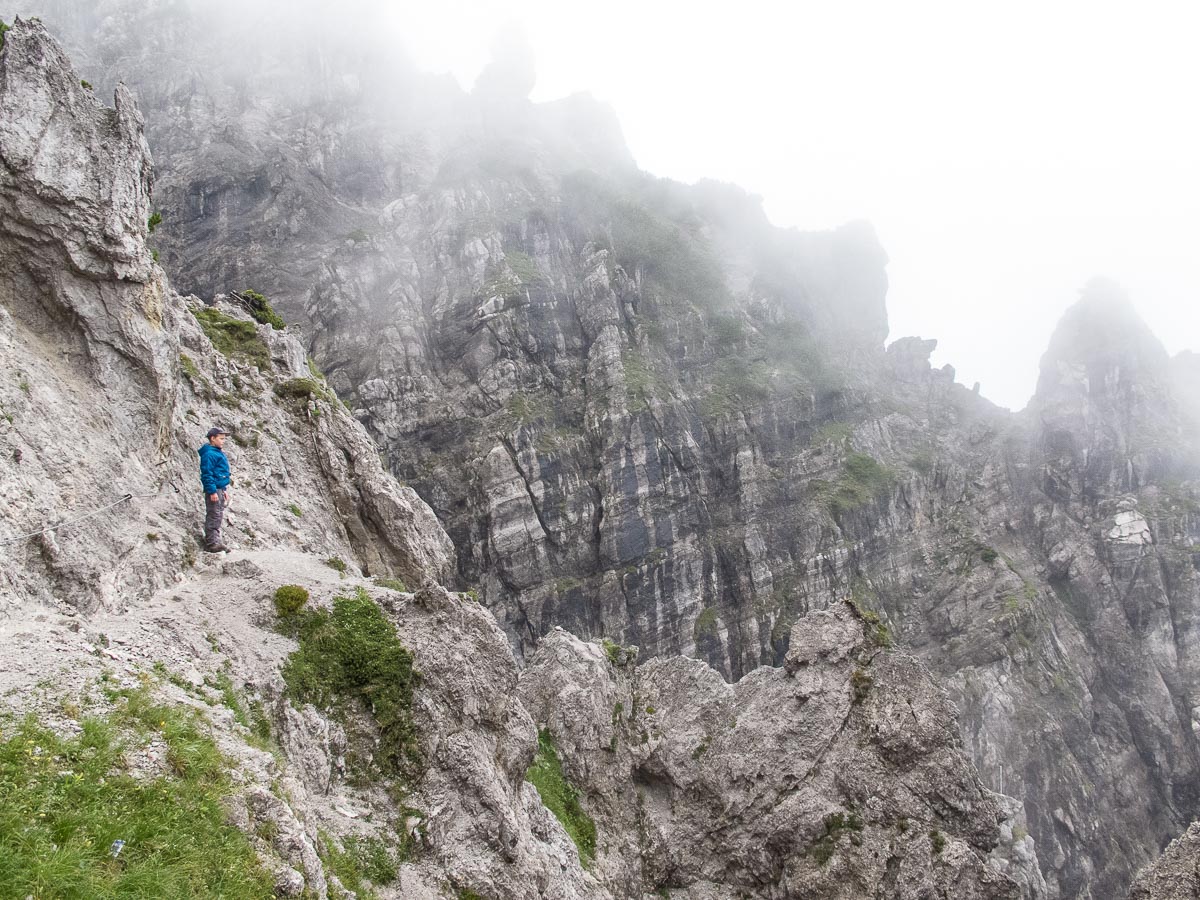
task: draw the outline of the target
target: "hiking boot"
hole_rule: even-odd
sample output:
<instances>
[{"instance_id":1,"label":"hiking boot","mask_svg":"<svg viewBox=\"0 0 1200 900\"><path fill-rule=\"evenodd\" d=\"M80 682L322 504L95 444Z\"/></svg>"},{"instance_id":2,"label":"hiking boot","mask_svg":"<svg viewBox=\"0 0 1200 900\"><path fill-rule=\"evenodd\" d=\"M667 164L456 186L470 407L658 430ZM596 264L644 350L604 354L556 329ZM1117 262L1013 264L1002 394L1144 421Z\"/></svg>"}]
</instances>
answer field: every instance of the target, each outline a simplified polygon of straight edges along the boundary
<instances>
[{"instance_id":1,"label":"hiking boot","mask_svg":"<svg viewBox=\"0 0 1200 900\"><path fill-rule=\"evenodd\" d=\"M232 551L229 548L222 544L218 545L208 546L204 546L204 551L210 553L227 553Z\"/></svg>"}]
</instances>

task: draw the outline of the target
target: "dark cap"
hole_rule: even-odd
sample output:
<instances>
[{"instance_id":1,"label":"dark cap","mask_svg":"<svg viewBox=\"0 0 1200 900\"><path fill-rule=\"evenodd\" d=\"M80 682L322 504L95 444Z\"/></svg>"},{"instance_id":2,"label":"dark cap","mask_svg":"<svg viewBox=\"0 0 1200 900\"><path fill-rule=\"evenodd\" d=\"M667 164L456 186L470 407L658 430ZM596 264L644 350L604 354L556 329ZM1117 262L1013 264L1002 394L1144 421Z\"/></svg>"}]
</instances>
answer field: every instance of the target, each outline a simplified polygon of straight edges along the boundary
<instances>
[{"instance_id":1,"label":"dark cap","mask_svg":"<svg viewBox=\"0 0 1200 900\"><path fill-rule=\"evenodd\" d=\"M219 427L212 427L207 433L207 438L211 438L218 435L229 435L230 433Z\"/></svg>"}]
</instances>

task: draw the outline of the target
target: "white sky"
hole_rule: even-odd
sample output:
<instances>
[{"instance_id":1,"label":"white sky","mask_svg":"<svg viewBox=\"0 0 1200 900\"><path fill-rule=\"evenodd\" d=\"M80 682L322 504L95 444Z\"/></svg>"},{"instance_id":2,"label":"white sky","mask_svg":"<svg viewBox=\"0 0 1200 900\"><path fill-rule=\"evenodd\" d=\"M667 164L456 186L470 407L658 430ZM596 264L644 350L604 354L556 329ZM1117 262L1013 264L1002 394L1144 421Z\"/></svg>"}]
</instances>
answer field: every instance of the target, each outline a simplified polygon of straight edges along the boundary
<instances>
[{"instance_id":1,"label":"white sky","mask_svg":"<svg viewBox=\"0 0 1200 900\"><path fill-rule=\"evenodd\" d=\"M603 2L444 0L394 5L394 16L419 67L453 73L468 89L487 60L495 29L513 19L523 24L537 56L537 101L586 90L615 107L636 160L649 172L686 181L707 177L733 182L761 196L775 224L820 230L860 217L873 222L889 257L891 338L912 334L940 339L934 363L951 362L966 385L981 380L985 396L1014 409L1024 406L1036 381L1037 363L1057 319L1093 274L1118 280L1170 352L1200 348L1200 104L1200 6L1182 2L871 2L840 0L724 4L615 0Z\"/></svg>"}]
</instances>

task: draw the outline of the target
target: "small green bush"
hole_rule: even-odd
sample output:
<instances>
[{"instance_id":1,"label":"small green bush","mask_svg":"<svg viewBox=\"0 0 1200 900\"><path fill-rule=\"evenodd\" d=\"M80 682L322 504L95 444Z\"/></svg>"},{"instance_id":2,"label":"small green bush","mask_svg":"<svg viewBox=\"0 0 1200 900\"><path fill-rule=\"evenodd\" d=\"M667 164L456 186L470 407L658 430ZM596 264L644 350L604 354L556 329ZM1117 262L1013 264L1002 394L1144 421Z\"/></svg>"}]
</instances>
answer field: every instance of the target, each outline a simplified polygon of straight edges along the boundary
<instances>
[{"instance_id":1,"label":"small green bush","mask_svg":"<svg viewBox=\"0 0 1200 900\"><path fill-rule=\"evenodd\" d=\"M939 830L930 830L929 835L933 854L938 855L942 853L947 843L945 836Z\"/></svg>"},{"instance_id":2,"label":"small green bush","mask_svg":"<svg viewBox=\"0 0 1200 900\"><path fill-rule=\"evenodd\" d=\"M347 564L339 557L331 557L324 560L324 564L327 566L343 575L347 572Z\"/></svg>"},{"instance_id":3,"label":"small green bush","mask_svg":"<svg viewBox=\"0 0 1200 900\"><path fill-rule=\"evenodd\" d=\"M83 88L87 90L91 91L93 90L93 86L90 82L85 79L81 79L80 83Z\"/></svg>"},{"instance_id":4,"label":"small green bush","mask_svg":"<svg viewBox=\"0 0 1200 900\"><path fill-rule=\"evenodd\" d=\"M147 224L148 232L153 234L158 226L162 223L163 218L160 212L156 211L149 217ZM90 90L90 85L85 84Z\"/></svg>"},{"instance_id":5,"label":"small green bush","mask_svg":"<svg viewBox=\"0 0 1200 900\"><path fill-rule=\"evenodd\" d=\"M590 865L594 859L596 846L596 825L580 804L578 791L566 779L550 732L546 729L540 729L538 737L538 748L533 763L526 774L526 778L537 790L544 804L558 819L577 846L581 862L585 867Z\"/></svg>"},{"instance_id":6,"label":"small green bush","mask_svg":"<svg viewBox=\"0 0 1200 900\"><path fill-rule=\"evenodd\" d=\"M0 20L0 50L2 50L4 45L4 34L11 28L2 20Z\"/></svg>"},{"instance_id":7,"label":"small green bush","mask_svg":"<svg viewBox=\"0 0 1200 900\"><path fill-rule=\"evenodd\" d=\"M716 635L717 629L718 617L717 610L711 606L701 611L694 624L694 637L697 641L703 637L711 637Z\"/></svg>"},{"instance_id":8,"label":"small green bush","mask_svg":"<svg viewBox=\"0 0 1200 900\"><path fill-rule=\"evenodd\" d=\"M286 326L285 322L273 309L263 294L247 289L238 294L246 306L250 314L258 323L270 325L274 330L283 330Z\"/></svg>"},{"instance_id":9,"label":"small green bush","mask_svg":"<svg viewBox=\"0 0 1200 900\"><path fill-rule=\"evenodd\" d=\"M861 453L852 453L845 460L842 473L838 480L832 487L828 500L831 512L841 515L858 508L882 495L892 484L893 477L891 472L869 455Z\"/></svg>"},{"instance_id":10,"label":"small green bush","mask_svg":"<svg viewBox=\"0 0 1200 900\"><path fill-rule=\"evenodd\" d=\"M301 509L295 502L289 504L287 508L295 517L299 518L303 516L303 513Z\"/></svg>"},{"instance_id":11,"label":"small green bush","mask_svg":"<svg viewBox=\"0 0 1200 900\"><path fill-rule=\"evenodd\" d=\"M980 552L980 556L983 562L991 564L999 557L997 551L990 547L984 547Z\"/></svg>"},{"instance_id":12,"label":"small green bush","mask_svg":"<svg viewBox=\"0 0 1200 900\"><path fill-rule=\"evenodd\" d=\"M216 349L229 358L239 357L265 371L272 368L268 348L258 335L254 324L226 315L215 308L207 307L193 312L201 327Z\"/></svg>"},{"instance_id":13,"label":"small green bush","mask_svg":"<svg viewBox=\"0 0 1200 900\"><path fill-rule=\"evenodd\" d=\"M279 587L274 593L274 604L278 616L282 618L288 618L296 615L309 600L309 592L302 586L291 584Z\"/></svg>"},{"instance_id":14,"label":"small green bush","mask_svg":"<svg viewBox=\"0 0 1200 900\"><path fill-rule=\"evenodd\" d=\"M380 732L374 752L374 763L384 775L414 776L422 763L412 715L413 692L421 678L413 667L413 656L401 642L394 626L362 588L351 597L335 597L332 612L323 608L298 616L299 649L290 655L282 668L288 695L295 704L310 703L333 712L344 711L348 704L360 704L372 714Z\"/></svg>"}]
</instances>

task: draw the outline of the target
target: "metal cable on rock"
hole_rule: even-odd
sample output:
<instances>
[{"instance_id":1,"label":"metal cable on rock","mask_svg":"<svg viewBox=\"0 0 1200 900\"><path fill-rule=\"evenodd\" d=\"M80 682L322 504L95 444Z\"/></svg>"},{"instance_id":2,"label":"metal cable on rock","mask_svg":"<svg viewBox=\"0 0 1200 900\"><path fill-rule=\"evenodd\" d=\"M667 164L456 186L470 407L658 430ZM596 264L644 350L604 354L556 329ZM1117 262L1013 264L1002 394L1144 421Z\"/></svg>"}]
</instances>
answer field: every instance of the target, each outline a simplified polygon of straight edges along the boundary
<instances>
[{"instance_id":1,"label":"metal cable on rock","mask_svg":"<svg viewBox=\"0 0 1200 900\"><path fill-rule=\"evenodd\" d=\"M46 533L59 530L86 520L123 503L138 499L152 499L158 497L162 491L162 485L155 493L141 494L125 493L118 500L93 510L79 517L63 521L26 534L11 538L0 540L0 546L22 542ZM170 484L175 493L179 493L179 487L170 480L163 481L163 486Z\"/></svg>"}]
</instances>

